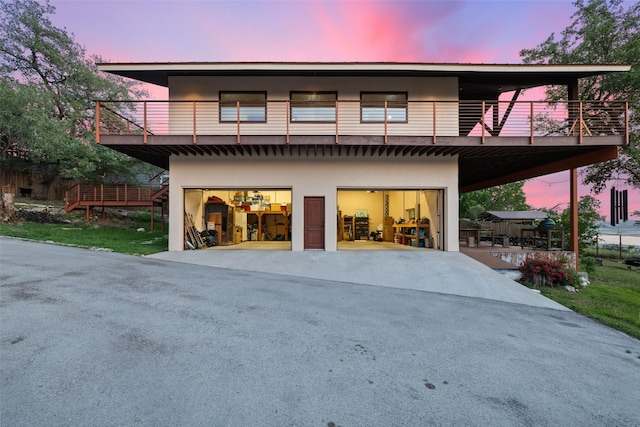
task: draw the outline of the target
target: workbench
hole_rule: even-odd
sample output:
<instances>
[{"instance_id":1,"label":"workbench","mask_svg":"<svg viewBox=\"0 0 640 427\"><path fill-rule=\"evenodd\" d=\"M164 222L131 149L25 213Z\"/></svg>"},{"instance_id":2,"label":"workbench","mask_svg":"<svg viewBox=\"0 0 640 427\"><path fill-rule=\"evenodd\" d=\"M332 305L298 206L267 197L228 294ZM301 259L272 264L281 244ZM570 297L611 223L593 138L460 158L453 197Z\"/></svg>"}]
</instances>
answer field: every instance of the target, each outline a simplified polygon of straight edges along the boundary
<instances>
[{"instance_id":1,"label":"workbench","mask_svg":"<svg viewBox=\"0 0 640 427\"><path fill-rule=\"evenodd\" d=\"M289 241L290 219L291 212L285 211L247 211L247 217L249 219L250 215L257 215L257 224L258 224L256 237L258 241L262 241L263 235L263 225L271 226L275 226L275 235L282 234L284 235L284 240ZM269 218L275 218L275 224L268 220ZM283 233L278 232L280 226L283 226ZM282 224L277 220L282 219ZM276 239L274 235L272 239Z\"/></svg>"}]
</instances>

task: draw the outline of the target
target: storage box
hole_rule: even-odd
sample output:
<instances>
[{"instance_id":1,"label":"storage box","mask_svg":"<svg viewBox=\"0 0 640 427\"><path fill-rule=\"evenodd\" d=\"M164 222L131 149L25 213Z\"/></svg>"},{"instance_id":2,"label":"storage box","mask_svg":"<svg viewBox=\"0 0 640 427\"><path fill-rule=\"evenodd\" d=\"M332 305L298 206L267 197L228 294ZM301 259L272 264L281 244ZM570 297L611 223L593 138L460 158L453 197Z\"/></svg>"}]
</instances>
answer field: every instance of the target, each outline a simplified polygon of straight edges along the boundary
<instances>
[{"instance_id":1,"label":"storage box","mask_svg":"<svg viewBox=\"0 0 640 427\"><path fill-rule=\"evenodd\" d=\"M270 209L273 213L274 212L280 211L280 208L281 204L270 203Z\"/></svg>"},{"instance_id":2,"label":"storage box","mask_svg":"<svg viewBox=\"0 0 640 427\"><path fill-rule=\"evenodd\" d=\"M287 203L286 208L286 212L292 212L292 205L291 203Z\"/></svg>"}]
</instances>

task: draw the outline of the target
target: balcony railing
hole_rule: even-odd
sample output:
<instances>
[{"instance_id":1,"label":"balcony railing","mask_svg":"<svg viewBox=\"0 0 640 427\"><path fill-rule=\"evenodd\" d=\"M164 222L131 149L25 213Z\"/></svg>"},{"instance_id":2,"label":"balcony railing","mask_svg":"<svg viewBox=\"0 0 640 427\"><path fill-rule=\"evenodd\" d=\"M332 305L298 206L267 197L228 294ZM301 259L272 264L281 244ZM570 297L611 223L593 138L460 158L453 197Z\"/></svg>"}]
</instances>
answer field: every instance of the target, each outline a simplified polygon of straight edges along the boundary
<instances>
[{"instance_id":1,"label":"balcony railing","mask_svg":"<svg viewBox=\"0 0 640 427\"><path fill-rule=\"evenodd\" d=\"M557 103L522 101L410 101L403 104L382 103L376 107L356 101L337 101L333 104L316 104L285 101L268 101L261 103L252 100L250 105L237 102L235 114L228 102L210 101L97 101L96 106L96 122L101 123L96 130L96 138L99 143L102 135L139 135L147 143L150 136L189 135L196 144L199 136L234 135L241 144L241 136L258 135L285 135L287 143L292 135L332 135L338 143L340 136L382 136L386 142L388 137L403 136L433 137L433 143L440 137L480 137L483 142L490 137L528 137L533 142L535 138L559 136L575 136L581 144L584 137L619 136L628 144L629 124L628 102L577 101Z\"/></svg>"}]
</instances>

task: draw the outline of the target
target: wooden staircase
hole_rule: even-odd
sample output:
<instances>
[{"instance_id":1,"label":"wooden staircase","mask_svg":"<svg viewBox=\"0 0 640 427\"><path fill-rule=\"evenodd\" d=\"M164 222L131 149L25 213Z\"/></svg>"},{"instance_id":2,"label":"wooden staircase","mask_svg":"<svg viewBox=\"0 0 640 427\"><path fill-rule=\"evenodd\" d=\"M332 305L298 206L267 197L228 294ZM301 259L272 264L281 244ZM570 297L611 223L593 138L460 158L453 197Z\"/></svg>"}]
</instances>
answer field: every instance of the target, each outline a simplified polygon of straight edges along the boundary
<instances>
[{"instance_id":1,"label":"wooden staircase","mask_svg":"<svg viewBox=\"0 0 640 427\"><path fill-rule=\"evenodd\" d=\"M150 185L146 186L140 186L124 184L125 185L106 185L104 184L97 186L85 184L78 184L65 191L65 209L67 213L77 209L85 209L86 213L86 220L89 221L89 212L94 207L102 207L104 212L104 207L149 207L151 210L151 228L153 231L154 209L158 205L161 209L162 214L164 217L164 205L169 196L169 185L155 186Z\"/></svg>"}]
</instances>

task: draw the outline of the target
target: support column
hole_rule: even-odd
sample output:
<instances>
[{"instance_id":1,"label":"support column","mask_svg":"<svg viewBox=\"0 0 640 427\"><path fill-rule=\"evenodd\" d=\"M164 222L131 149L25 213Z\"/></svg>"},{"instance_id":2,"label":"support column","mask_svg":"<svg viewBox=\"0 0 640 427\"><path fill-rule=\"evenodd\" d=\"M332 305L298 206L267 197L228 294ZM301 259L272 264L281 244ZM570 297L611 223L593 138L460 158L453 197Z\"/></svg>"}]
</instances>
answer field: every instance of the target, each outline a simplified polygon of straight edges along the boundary
<instances>
[{"instance_id":1,"label":"support column","mask_svg":"<svg viewBox=\"0 0 640 427\"><path fill-rule=\"evenodd\" d=\"M576 270L579 270L579 265L578 254L579 250L578 245L578 173L576 168L571 168L570 173L570 249L576 254ZM579 114L578 105L579 95L577 78L576 80L569 82L567 86L567 94L569 102L569 113L574 121ZM580 136L582 133L582 123L577 123Z\"/></svg>"},{"instance_id":2,"label":"support column","mask_svg":"<svg viewBox=\"0 0 640 427\"><path fill-rule=\"evenodd\" d=\"M576 255L576 270L578 267L578 196L578 172L576 168L572 168L570 171L570 239L570 248Z\"/></svg>"}]
</instances>

